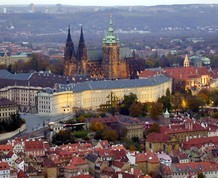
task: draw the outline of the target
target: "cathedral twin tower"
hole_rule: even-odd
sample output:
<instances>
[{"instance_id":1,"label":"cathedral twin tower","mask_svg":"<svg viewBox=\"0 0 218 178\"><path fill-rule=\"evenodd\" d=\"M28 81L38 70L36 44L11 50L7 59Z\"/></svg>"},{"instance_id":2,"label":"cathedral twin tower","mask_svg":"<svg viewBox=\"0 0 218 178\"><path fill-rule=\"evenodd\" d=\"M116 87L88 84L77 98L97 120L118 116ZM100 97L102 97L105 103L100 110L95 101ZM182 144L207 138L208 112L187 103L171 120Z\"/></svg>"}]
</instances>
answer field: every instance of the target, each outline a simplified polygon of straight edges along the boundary
<instances>
[{"instance_id":1,"label":"cathedral twin tower","mask_svg":"<svg viewBox=\"0 0 218 178\"><path fill-rule=\"evenodd\" d=\"M79 75L85 74L90 76L90 77L102 79L110 79L127 78L129 75L127 62L123 59L120 59L119 51L120 51L119 39L114 35L113 25L112 23L112 19L110 19L110 26L103 40L102 52L102 56L100 60L91 60L89 61L87 53L87 49L85 43L82 26L81 29L79 43L77 51L75 53L74 46L71 36L70 30L70 26L68 30L68 34L64 51L64 75L70 76Z\"/></svg>"}]
</instances>

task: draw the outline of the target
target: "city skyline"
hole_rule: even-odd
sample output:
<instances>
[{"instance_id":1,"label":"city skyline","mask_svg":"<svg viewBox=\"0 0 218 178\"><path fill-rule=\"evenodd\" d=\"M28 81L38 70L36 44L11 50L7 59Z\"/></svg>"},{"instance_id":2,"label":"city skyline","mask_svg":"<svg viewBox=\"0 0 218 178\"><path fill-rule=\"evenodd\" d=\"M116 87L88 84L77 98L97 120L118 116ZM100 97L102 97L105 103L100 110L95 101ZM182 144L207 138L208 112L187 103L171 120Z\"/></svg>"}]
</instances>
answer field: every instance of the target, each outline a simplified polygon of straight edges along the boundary
<instances>
[{"instance_id":1,"label":"city skyline","mask_svg":"<svg viewBox=\"0 0 218 178\"><path fill-rule=\"evenodd\" d=\"M90 1L84 0L77 1L65 0L47 0L49 1L39 0L36 1L32 0L24 0L26 1L20 0L15 1L13 0L2 0L1 2L0 0L0 5L19 5L24 4L22 5L28 4L32 4L30 3L37 4L53 4L72 5L91 6L134 6L141 5L145 6L162 5L184 4L218 4L218 0L164 0L166 1L156 0L151 1L137 0L133 1L127 0L128 1L123 0L117 1L113 0L109 1L89 0Z\"/></svg>"}]
</instances>

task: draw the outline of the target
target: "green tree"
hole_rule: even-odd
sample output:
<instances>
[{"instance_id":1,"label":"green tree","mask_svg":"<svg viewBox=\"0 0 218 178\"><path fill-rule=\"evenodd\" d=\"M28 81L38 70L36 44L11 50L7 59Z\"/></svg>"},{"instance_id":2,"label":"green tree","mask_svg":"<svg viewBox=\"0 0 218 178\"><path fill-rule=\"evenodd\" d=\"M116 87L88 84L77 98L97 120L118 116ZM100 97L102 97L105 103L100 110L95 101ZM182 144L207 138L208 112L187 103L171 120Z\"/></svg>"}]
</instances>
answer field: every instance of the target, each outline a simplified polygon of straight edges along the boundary
<instances>
[{"instance_id":1,"label":"green tree","mask_svg":"<svg viewBox=\"0 0 218 178\"><path fill-rule=\"evenodd\" d=\"M94 138L94 139L98 140L103 139L103 131L96 131Z\"/></svg>"},{"instance_id":2,"label":"green tree","mask_svg":"<svg viewBox=\"0 0 218 178\"><path fill-rule=\"evenodd\" d=\"M201 98L197 96L190 96L186 97L187 104L187 108L191 110L193 112L198 112L199 111L199 107L202 106L202 102L203 103Z\"/></svg>"},{"instance_id":3,"label":"green tree","mask_svg":"<svg viewBox=\"0 0 218 178\"><path fill-rule=\"evenodd\" d=\"M75 142L73 135L72 135L70 130L62 130L60 131L54 135L52 139L52 143L57 144L55 145L60 145L64 144L73 143Z\"/></svg>"},{"instance_id":4,"label":"green tree","mask_svg":"<svg viewBox=\"0 0 218 178\"><path fill-rule=\"evenodd\" d=\"M215 112L212 116L213 118L218 119L218 112Z\"/></svg>"},{"instance_id":5,"label":"green tree","mask_svg":"<svg viewBox=\"0 0 218 178\"><path fill-rule=\"evenodd\" d=\"M120 113L124 115L129 115L129 109L133 102L136 101L137 101L137 96L135 94L131 93L128 95L124 95L124 98L121 104Z\"/></svg>"},{"instance_id":6,"label":"green tree","mask_svg":"<svg viewBox=\"0 0 218 178\"><path fill-rule=\"evenodd\" d=\"M166 90L166 95L161 97L161 98L158 99L158 102L163 104L163 110L165 111L167 108L170 112L172 107L171 102L171 96L169 88Z\"/></svg>"},{"instance_id":7,"label":"green tree","mask_svg":"<svg viewBox=\"0 0 218 178\"><path fill-rule=\"evenodd\" d=\"M183 95L179 92L176 92L175 94L171 96L172 109L176 111L178 111L182 109L182 99Z\"/></svg>"}]
</instances>

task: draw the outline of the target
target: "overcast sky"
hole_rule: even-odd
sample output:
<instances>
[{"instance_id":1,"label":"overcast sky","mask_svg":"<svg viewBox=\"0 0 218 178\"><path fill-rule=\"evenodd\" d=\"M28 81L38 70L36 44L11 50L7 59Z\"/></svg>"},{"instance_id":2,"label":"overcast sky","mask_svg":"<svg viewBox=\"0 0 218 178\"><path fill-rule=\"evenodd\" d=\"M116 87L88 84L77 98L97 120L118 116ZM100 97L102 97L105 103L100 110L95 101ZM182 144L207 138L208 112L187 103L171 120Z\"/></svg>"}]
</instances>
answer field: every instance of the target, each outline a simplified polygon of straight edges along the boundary
<instances>
[{"instance_id":1,"label":"overcast sky","mask_svg":"<svg viewBox=\"0 0 218 178\"><path fill-rule=\"evenodd\" d=\"M17 4L28 4L32 3L37 4L55 4L72 5L83 5L90 6L88 5L95 6L105 6L122 5L126 5L130 6L137 5L143 5L147 6L154 5L160 5L183 4L218 4L218 0L0 0L0 5Z\"/></svg>"}]
</instances>

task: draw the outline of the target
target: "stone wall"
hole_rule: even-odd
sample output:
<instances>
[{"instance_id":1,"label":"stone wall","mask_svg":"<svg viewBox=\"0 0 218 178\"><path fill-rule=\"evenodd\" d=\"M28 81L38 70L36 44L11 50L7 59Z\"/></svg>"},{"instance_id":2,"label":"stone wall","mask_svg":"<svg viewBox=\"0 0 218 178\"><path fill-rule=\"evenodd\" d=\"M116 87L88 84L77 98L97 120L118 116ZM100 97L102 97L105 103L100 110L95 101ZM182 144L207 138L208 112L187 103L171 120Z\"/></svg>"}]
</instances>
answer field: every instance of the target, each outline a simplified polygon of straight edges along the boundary
<instances>
[{"instance_id":1,"label":"stone wall","mask_svg":"<svg viewBox=\"0 0 218 178\"><path fill-rule=\"evenodd\" d=\"M26 129L26 124L23 124L22 126L14 131L5 133L4 134L0 134L0 141L6 140L22 132Z\"/></svg>"}]
</instances>

